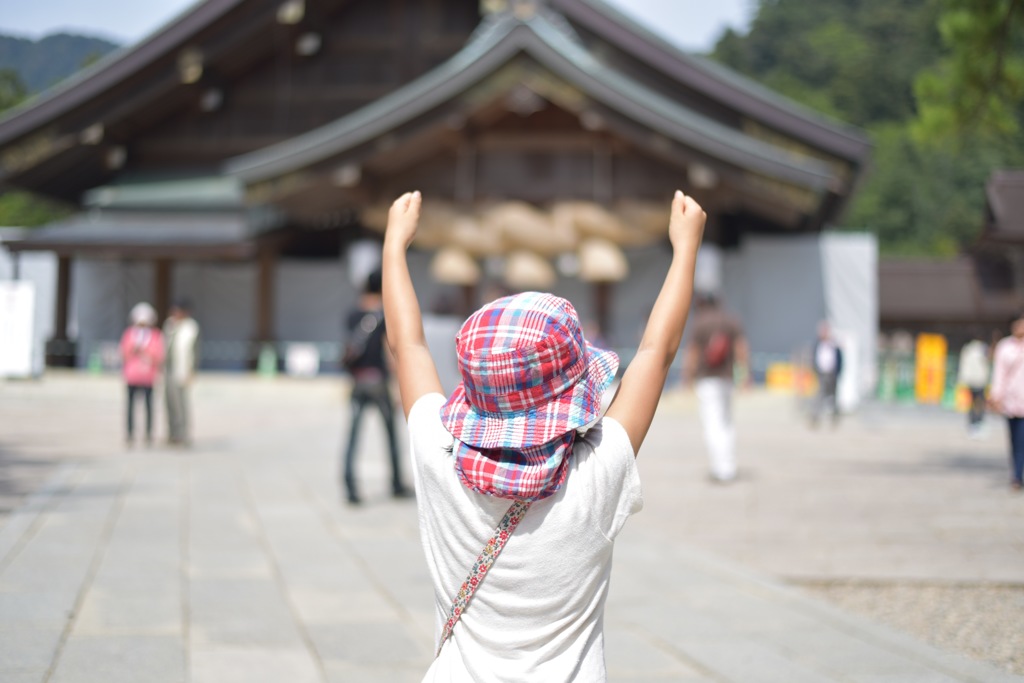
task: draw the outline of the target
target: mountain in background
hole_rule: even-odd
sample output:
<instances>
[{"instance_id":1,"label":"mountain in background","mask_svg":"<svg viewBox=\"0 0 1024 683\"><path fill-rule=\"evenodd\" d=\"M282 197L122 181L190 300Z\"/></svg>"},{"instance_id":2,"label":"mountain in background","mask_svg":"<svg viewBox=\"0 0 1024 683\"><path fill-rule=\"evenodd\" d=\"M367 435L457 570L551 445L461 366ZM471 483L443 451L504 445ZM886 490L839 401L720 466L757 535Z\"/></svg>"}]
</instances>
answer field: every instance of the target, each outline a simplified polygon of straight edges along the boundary
<instances>
[{"instance_id":1,"label":"mountain in background","mask_svg":"<svg viewBox=\"0 0 1024 683\"><path fill-rule=\"evenodd\" d=\"M97 59L120 47L111 41L95 37L58 33L36 40L0 34L0 69L13 69L30 94L40 92L66 78Z\"/></svg>"}]
</instances>

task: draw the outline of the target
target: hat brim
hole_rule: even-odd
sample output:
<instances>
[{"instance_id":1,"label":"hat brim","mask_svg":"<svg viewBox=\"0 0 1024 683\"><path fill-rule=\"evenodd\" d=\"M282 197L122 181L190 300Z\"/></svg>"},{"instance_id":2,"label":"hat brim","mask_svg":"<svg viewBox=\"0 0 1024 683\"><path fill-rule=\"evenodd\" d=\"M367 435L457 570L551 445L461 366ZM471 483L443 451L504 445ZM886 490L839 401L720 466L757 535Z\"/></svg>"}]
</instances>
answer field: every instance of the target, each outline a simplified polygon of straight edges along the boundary
<instances>
[{"instance_id":1,"label":"hat brim","mask_svg":"<svg viewBox=\"0 0 1024 683\"><path fill-rule=\"evenodd\" d=\"M619 358L614 352L598 348L586 343L587 365L583 375L573 387L547 402L522 412L509 414L489 414L478 411L468 402L463 383L458 385L441 409L441 419L448 431L459 441L478 448L501 448L520 449L543 444L595 421L600 415L603 394L615 377L619 364Z\"/></svg>"},{"instance_id":2,"label":"hat brim","mask_svg":"<svg viewBox=\"0 0 1024 683\"><path fill-rule=\"evenodd\" d=\"M515 500L537 500L548 496L560 489L566 479L568 459L571 455L576 435L571 431L545 444L517 449L478 449L459 441L454 442L455 469L463 485L477 493Z\"/></svg>"}]
</instances>

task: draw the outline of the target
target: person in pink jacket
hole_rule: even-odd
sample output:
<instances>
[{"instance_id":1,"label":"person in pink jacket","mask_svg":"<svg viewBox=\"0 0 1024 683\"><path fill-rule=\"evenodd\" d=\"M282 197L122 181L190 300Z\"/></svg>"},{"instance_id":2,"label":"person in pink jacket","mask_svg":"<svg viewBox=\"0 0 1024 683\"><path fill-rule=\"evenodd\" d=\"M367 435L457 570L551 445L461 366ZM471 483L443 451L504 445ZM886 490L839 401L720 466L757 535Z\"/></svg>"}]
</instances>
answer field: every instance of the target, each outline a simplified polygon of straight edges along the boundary
<instances>
[{"instance_id":1,"label":"person in pink jacket","mask_svg":"<svg viewBox=\"0 0 1024 683\"><path fill-rule=\"evenodd\" d=\"M1016 490L1021 490L1024 473L1024 312L1011 323L1011 335L1001 340L995 347L992 380L990 392L990 401L993 409L1007 417L1010 437L1012 478L1011 487Z\"/></svg>"},{"instance_id":2,"label":"person in pink jacket","mask_svg":"<svg viewBox=\"0 0 1024 683\"><path fill-rule=\"evenodd\" d=\"M152 306L144 302L135 305L130 312L131 325L123 333L120 344L120 350L123 361L123 374L127 387L127 443L130 448L133 443L134 421L134 408L136 396L141 394L144 401L146 412L146 445L152 445L152 399L153 387L164 359L164 347L162 334L155 326L157 319L156 313Z\"/></svg>"}]
</instances>

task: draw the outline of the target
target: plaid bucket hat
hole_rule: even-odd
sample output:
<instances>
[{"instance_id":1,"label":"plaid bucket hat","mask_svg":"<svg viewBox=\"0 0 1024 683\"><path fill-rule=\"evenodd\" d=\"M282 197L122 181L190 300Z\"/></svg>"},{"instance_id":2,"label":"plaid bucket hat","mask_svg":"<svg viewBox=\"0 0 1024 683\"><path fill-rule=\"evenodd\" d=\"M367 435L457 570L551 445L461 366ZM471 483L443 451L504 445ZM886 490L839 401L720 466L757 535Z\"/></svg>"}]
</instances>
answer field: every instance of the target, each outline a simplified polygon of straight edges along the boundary
<instances>
[{"instance_id":1,"label":"plaid bucket hat","mask_svg":"<svg viewBox=\"0 0 1024 683\"><path fill-rule=\"evenodd\" d=\"M456 339L456 349L462 381L441 409L442 422L455 439L476 449L524 449L553 443L559 438L596 420L600 414L602 394L613 380L619 364L618 356L613 352L596 348L585 342L575 308L566 300L547 293L526 292L496 300L473 313L463 325Z\"/></svg>"}]
</instances>

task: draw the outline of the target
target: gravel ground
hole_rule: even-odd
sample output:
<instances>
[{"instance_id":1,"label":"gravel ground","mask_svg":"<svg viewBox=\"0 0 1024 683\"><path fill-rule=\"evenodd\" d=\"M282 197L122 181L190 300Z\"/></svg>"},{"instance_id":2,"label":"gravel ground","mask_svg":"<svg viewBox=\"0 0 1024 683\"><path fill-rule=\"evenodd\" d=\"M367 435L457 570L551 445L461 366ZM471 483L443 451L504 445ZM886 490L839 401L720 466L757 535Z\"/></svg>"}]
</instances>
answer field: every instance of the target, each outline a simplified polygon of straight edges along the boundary
<instances>
[{"instance_id":1,"label":"gravel ground","mask_svg":"<svg viewBox=\"0 0 1024 683\"><path fill-rule=\"evenodd\" d=\"M808 592L841 608L910 634L941 649L958 652L975 659L989 662L1015 674L1024 674L1024 585L948 585L901 583L829 582L820 584L796 583Z\"/></svg>"}]
</instances>

